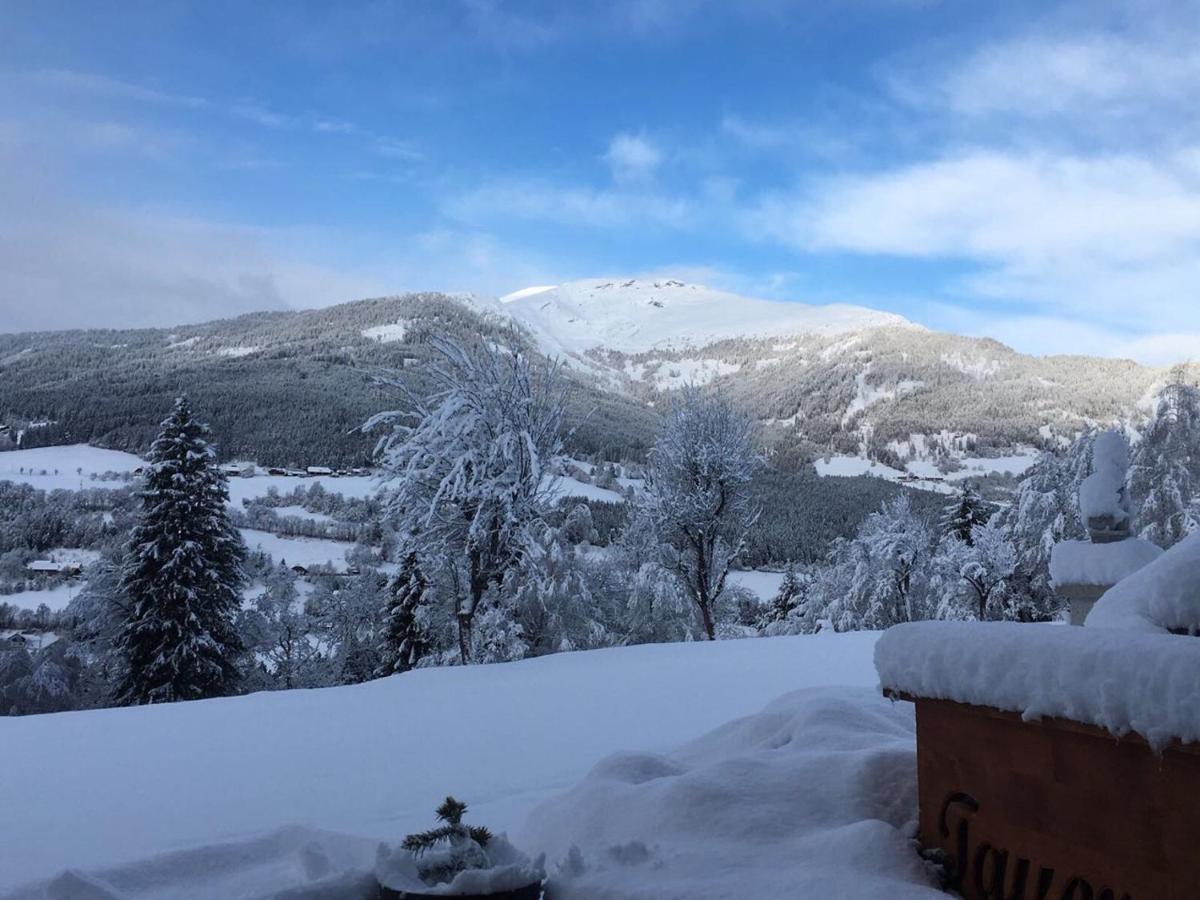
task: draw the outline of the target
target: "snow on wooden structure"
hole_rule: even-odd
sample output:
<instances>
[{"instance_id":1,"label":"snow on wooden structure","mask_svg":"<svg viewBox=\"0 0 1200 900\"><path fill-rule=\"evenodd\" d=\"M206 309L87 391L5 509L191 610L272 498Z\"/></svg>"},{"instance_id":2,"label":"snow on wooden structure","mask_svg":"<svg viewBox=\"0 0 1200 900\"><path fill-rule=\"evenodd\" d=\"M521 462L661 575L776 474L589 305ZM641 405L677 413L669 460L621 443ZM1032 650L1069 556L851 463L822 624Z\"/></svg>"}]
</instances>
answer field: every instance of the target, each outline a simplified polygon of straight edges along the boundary
<instances>
[{"instance_id":1,"label":"snow on wooden structure","mask_svg":"<svg viewBox=\"0 0 1200 900\"><path fill-rule=\"evenodd\" d=\"M966 898L1157 898L1171 900L1200 897L1200 729L1200 641L1192 637L1103 628L1080 629L1007 623L937 623L904 624L887 631L876 646L876 665L885 694L916 704L920 842L944 856L948 885Z\"/></svg>"}]
</instances>

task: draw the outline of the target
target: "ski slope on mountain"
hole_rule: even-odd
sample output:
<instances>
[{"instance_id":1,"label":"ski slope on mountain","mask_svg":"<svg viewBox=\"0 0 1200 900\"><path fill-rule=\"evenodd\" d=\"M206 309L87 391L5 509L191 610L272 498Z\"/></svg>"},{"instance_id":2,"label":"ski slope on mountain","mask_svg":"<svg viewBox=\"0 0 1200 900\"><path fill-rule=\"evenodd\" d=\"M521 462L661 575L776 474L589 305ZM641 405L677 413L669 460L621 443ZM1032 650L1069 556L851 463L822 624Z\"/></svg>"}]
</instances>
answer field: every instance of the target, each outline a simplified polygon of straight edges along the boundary
<instances>
[{"instance_id":1,"label":"ski slope on mountain","mask_svg":"<svg viewBox=\"0 0 1200 900\"><path fill-rule=\"evenodd\" d=\"M566 283L553 287L527 288L499 298L502 308L530 328L546 351L554 355L579 354L598 347L634 354L658 349L700 347L724 339L740 337L784 337L804 333L833 335L881 326L914 326L901 316L861 307L841 304L818 306L751 298L674 280L594 279Z\"/></svg>"},{"instance_id":2,"label":"ski slope on mountain","mask_svg":"<svg viewBox=\"0 0 1200 900\"><path fill-rule=\"evenodd\" d=\"M778 695L805 687L837 684L873 689L877 681L871 657L877 634L864 632L688 644L650 645L563 654L498 665L425 669L360 685L272 693L188 703L0 719L0 743L12 764L0 778L7 814L0 817L0 893L69 868L96 871L187 848L258 840L284 826L300 824L393 843L415 828L428 826L431 811L448 792L470 803L473 820L516 835L535 805L577 783L600 760L617 750L667 752L728 720L757 712ZM217 894L159 889L133 896L260 896L217 886Z\"/></svg>"}]
</instances>

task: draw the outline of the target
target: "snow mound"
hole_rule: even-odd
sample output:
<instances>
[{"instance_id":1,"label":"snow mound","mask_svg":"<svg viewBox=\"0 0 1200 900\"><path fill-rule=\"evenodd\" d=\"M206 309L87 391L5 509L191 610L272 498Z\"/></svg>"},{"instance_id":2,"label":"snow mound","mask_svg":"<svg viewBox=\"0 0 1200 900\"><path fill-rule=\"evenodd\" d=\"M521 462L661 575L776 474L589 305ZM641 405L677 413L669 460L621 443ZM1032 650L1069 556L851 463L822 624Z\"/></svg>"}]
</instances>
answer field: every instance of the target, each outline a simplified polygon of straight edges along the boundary
<instances>
[{"instance_id":1,"label":"snow mound","mask_svg":"<svg viewBox=\"0 0 1200 900\"><path fill-rule=\"evenodd\" d=\"M1140 539L1129 539L1121 541L1097 544L1085 540L1065 541L1055 544L1051 552L1050 572L1053 583L1057 586L1072 584L1095 585L1113 585L1156 560L1164 552L1156 544Z\"/></svg>"},{"instance_id":2,"label":"snow mound","mask_svg":"<svg viewBox=\"0 0 1200 900\"><path fill-rule=\"evenodd\" d=\"M631 353L671 347L701 347L722 339L745 336L779 337L805 333L833 335L881 326L914 326L902 317L857 306L839 304L822 306L756 299L673 280L595 279L521 290L499 298L504 310L528 326L535 334L544 351L552 355L576 354L600 347Z\"/></svg>"},{"instance_id":3,"label":"snow mound","mask_svg":"<svg viewBox=\"0 0 1200 900\"><path fill-rule=\"evenodd\" d=\"M1096 437L1092 451L1093 472L1082 481L1079 490L1079 508L1085 521L1110 516L1114 523L1119 524L1128 519L1129 515L1124 502L1124 484L1129 462L1129 448L1127 439L1118 432L1109 430Z\"/></svg>"},{"instance_id":4,"label":"snow mound","mask_svg":"<svg viewBox=\"0 0 1200 900\"><path fill-rule=\"evenodd\" d=\"M370 840L292 825L259 838L161 854L136 862L90 873L69 870L45 882L7 895L6 900L186 900L197 897L222 897L231 900L284 900L374 900L379 890L371 870L379 844Z\"/></svg>"},{"instance_id":5,"label":"snow mound","mask_svg":"<svg viewBox=\"0 0 1200 900\"><path fill-rule=\"evenodd\" d=\"M1200 532L1181 541L1134 574L1116 584L1098 600L1085 622L1086 626L1098 628L1119 628L1158 632L1173 630L1200 632Z\"/></svg>"},{"instance_id":6,"label":"snow mound","mask_svg":"<svg viewBox=\"0 0 1200 900\"><path fill-rule=\"evenodd\" d=\"M875 647L875 663L883 688L916 696L974 704L1019 713L1025 718L1059 717L1104 728L1116 735L1138 733L1158 750L1176 738L1186 742L1200 741L1200 640L1186 636L1138 633L1125 630L1040 626L1018 623L915 622L898 625L885 632Z\"/></svg>"},{"instance_id":7,"label":"snow mound","mask_svg":"<svg viewBox=\"0 0 1200 900\"><path fill-rule=\"evenodd\" d=\"M580 785L534 810L520 843L560 862L551 876L556 898L893 897L938 897L910 840L916 811L915 739L912 709L888 703L870 688L801 689L776 700L759 713L729 723L669 754L621 753L602 760Z\"/></svg>"},{"instance_id":8,"label":"snow mound","mask_svg":"<svg viewBox=\"0 0 1200 900\"><path fill-rule=\"evenodd\" d=\"M545 879L544 858L533 860L512 845L503 833L492 837L483 853L490 867L462 870L449 882L431 886L422 880L419 873L418 858L411 852L399 847L389 849L381 846L376 871L379 884L392 889L425 895L447 896L496 893L517 890ZM472 841L471 846L478 848Z\"/></svg>"}]
</instances>

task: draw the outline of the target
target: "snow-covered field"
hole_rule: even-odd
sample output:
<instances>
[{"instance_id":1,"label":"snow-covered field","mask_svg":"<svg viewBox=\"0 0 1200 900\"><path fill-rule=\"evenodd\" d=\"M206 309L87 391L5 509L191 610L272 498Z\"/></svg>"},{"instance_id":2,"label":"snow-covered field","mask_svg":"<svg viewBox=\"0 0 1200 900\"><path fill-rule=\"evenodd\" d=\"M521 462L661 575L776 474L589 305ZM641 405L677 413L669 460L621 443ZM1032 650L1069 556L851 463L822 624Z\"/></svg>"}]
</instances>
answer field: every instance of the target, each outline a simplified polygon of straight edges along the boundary
<instances>
[{"instance_id":1,"label":"snow-covered field","mask_svg":"<svg viewBox=\"0 0 1200 900\"><path fill-rule=\"evenodd\" d=\"M139 457L122 451L108 450L80 444L0 452L0 479L28 484L41 490L76 490L89 487L109 487L120 486L121 482L92 480L91 475L109 472L129 473L144 464Z\"/></svg>"},{"instance_id":2,"label":"snow-covered field","mask_svg":"<svg viewBox=\"0 0 1200 900\"><path fill-rule=\"evenodd\" d=\"M746 589L754 593L763 603L771 600L777 593L784 577L782 572L751 570L730 570L728 578L729 583Z\"/></svg>"},{"instance_id":3,"label":"snow-covered field","mask_svg":"<svg viewBox=\"0 0 1200 900\"><path fill-rule=\"evenodd\" d=\"M302 565L307 567L320 564L332 564L341 571L347 568L346 553L353 545L349 543L325 539L301 537L285 537L261 530L242 528L241 532L249 550L266 552L276 562L285 562L290 566Z\"/></svg>"},{"instance_id":4,"label":"snow-covered field","mask_svg":"<svg viewBox=\"0 0 1200 900\"><path fill-rule=\"evenodd\" d=\"M315 484L321 484L326 491L342 495L348 498L362 499L378 492L378 484L374 476L272 476L263 474L247 478L235 477L229 479L230 504L241 508L244 500L265 496L273 486L280 494L290 494L296 487L308 488Z\"/></svg>"},{"instance_id":5,"label":"snow-covered field","mask_svg":"<svg viewBox=\"0 0 1200 900\"><path fill-rule=\"evenodd\" d=\"M842 477L865 476L877 477L925 490L947 493L955 491L953 483L994 474L1022 475L1037 461L1038 451L1032 447L1019 453L996 457L978 457L960 456L955 458L962 468L943 474L932 461L916 460L907 463L904 471L861 456L836 455L815 460L815 468L818 475L824 477Z\"/></svg>"},{"instance_id":6,"label":"snow-covered field","mask_svg":"<svg viewBox=\"0 0 1200 900\"><path fill-rule=\"evenodd\" d=\"M51 611L59 611L64 609L83 587L84 583L78 580L73 580L60 583L46 589L38 590L29 590L0 596L0 602L22 609L35 610L44 603Z\"/></svg>"},{"instance_id":7,"label":"snow-covered field","mask_svg":"<svg viewBox=\"0 0 1200 900\"><path fill-rule=\"evenodd\" d=\"M89 487L119 487L124 482L93 480L91 475L109 472L130 473L144 464L143 460L133 454L79 444L0 452L0 479L29 484L42 490L76 490ZM297 487L307 488L319 483L329 492L357 499L368 497L379 489L374 476L274 476L260 474L248 478L234 477L229 479L230 503L241 508L244 500L265 496L272 487L282 494L290 493Z\"/></svg>"},{"instance_id":8,"label":"snow-covered field","mask_svg":"<svg viewBox=\"0 0 1200 900\"><path fill-rule=\"evenodd\" d=\"M11 763L0 778L6 809L21 809L21 816L0 816L0 892L71 867L86 870L136 863L106 876L130 897L261 897L261 877L303 879L299 849L315 840L312 833L291 831L259 844L238 844L217 865L205 854L164 863L134 862L173 850L257 839L293 823L392 842L429 821L433 807L449 792L471 803L471 820L517 836L532 851L570 838L592 862L578 885L609 885L613 896L630 896L620 887L638 881L644 897L671 897L705 852L769 854L768 875L780 883L826 857L821 884L832 884L831 864L850 896L875 897L890 882L893 896L923 896L911 883L916 871L897 827L911 817L911 712L878 698L872 656L876 633L850 633L723 642L641 646L564 654L499 665L423 670L360 685L157 706L0 719L0 744ZM783 692L823 685L853 686L793 698L748 724L729 726L655 767L643 753L665 753L732 719L757 712ZM526 825L536 805L578 783L599 760L619 750L639 750L632 762L610 761L576 790L578 809L592 813L571 821L560 798ZM719 804L717 817L653 815L656 803L691 798ZM600 806L596 778L616 783L630 811L623 824L617 806ZM751 823L770 811L776 839L764 842ZM367 841L344 851L366 865L375 846ZM687 896L731 896L721 888ZM712 843L727 834L724 851Z\"/></svg>"},{"instance_id":9,"label":"snow-covered field","mask_svg":"<svg viewBox=\"0 0 1200 900\"><path fill-rule=\"evenodd\" d=\"M553 497L560 499L574 497L611 503L625 503L625 498L618 492L580 481L569 476L554 476L547 489Z\"/></svg>"}]
</instances>

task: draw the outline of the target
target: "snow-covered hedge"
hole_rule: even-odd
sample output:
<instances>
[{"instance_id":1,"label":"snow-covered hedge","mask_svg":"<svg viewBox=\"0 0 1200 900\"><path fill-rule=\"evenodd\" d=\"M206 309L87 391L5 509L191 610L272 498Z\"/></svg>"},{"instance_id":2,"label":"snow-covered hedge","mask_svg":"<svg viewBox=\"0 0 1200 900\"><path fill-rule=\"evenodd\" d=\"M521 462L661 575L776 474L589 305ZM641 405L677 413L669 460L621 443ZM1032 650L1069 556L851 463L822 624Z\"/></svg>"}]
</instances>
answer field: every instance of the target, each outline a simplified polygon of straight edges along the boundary
<instances>
[{"instance_id":1,"label":"snow-covered hedge","mask_svg":"<svg viewBox=\"0 0 1200 900\"><path fill-rule=\"evenodd\" d=\"M1005 623L920 622L899 625L886 631L875 647L875 663L883 688L924 698L944 699L1020 713L1023 718L1058 717L1101 727L1117 735L1137 732L1158 750L1175 738L1188 742L1200 741L1200 641L1193 637L1119 630Z\"/></svg>"}]
</instances>

